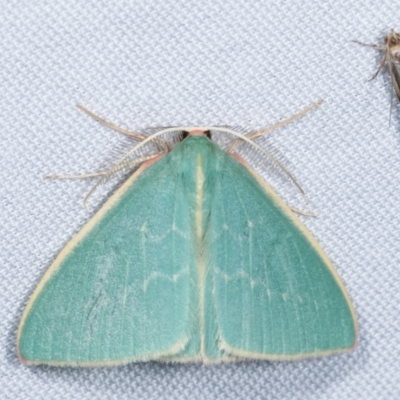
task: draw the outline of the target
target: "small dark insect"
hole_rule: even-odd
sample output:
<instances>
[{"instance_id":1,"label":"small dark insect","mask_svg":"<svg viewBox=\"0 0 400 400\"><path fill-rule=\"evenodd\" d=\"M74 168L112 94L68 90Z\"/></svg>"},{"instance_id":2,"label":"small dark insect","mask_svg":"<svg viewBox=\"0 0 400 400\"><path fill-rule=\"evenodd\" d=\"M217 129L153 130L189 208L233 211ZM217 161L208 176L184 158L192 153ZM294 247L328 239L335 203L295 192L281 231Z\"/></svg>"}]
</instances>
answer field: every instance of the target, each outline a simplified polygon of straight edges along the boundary
<instances>
[{"instance_id":1,"label":"small dark insect","mask_svg":"<svg viewBox=\"0 0 400 400\"><path fill-rule=\"evenodd\" d=\"M392 29L389 33L384 39L385 45L381 46L362 43L353 39L353 42L366 46L371 47L376 50L385 52L382 57L377 71L369 80L373 80L379 73L382 68L387 64L393 87L399 101L400 101L400 34L396 32Z\"/></svg>"}]
</instances>

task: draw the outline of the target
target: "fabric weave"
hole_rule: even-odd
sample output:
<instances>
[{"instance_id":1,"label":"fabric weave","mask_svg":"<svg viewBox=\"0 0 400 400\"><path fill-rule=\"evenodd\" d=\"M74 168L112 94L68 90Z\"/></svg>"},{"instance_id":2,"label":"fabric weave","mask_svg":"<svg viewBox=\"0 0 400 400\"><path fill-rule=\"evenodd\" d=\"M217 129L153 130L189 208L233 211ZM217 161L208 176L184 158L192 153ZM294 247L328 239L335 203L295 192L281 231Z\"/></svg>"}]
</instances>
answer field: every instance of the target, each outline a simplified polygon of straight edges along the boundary
<instances>
[{"instance_id":1,"label":"fabric weave","mask_svg":"<svg viewBox=\"0 0 400 400\"><path fill-rule=\"evenodd\" d=\"M380 55L374 50L351 43L351 39L380 44L390 28L399 29L400 4L393 1L256 1L158 0L122 1L13 1L4 2L0 10L0 134L1 146L0 169L2 184L0 190L0 398L114 399L393 399L400 398L400 302L399 279L400 249L400 106L394 98L390 125L390 78L385 71L370 83L365 83L378 67ZM242 144L238 151L292 206L316 213L318 218L301 218L331 258L346 285L356 309L360 327L359 347L351 354L297 362L244 362L211 366L150 363L132 364L117 368L84 369L21 366L15 352L16 331L24 306L39 280L59 252L122 180L117 177L94 193L85 209L81 204L93 181L45 181L45 174L93 172L105 168L133 143L83 114L74 106L78 102L118 125L138 131L151 127L178 125L228 125L252 130L267 126L292 115L321 97L325 101L317 110L258 141L294 174L308 195L306 204L294 186L256 150ZM216 135L214 139L224 144L225 138Z\"/></svg>"}]
</instances>

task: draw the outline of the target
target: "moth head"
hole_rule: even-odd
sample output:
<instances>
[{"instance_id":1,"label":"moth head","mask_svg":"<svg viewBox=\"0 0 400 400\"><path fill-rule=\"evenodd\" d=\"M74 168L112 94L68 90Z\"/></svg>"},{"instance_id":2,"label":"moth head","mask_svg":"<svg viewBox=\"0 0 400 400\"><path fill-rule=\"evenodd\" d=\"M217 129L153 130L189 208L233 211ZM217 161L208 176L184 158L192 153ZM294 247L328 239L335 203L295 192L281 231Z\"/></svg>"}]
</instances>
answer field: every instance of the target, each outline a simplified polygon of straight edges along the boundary
<instances>
[{"instance_id":1,"label":"moth head","mask_svg":"<svg viewBox=\"0 0 400 400\"><path fill-rule=\"evenodd\" d=\"M180 135L179 136L179 141L183 141L185 139L189 136L200 136L204 135L209 139L211 140L211 131L209 130L194 129L190 131L181 131Z\"/></svg>"},{"instance_id":2,"label":"moth head","mask_svg":"<svg viewBox=\"0 0 400 400\"><path fill-rule=\"evenodd\" d=\"M400 34L397 33L392 29L389 34L385 37L385 44L390 48L400 45Z\"/></svg>"}]
</instances>

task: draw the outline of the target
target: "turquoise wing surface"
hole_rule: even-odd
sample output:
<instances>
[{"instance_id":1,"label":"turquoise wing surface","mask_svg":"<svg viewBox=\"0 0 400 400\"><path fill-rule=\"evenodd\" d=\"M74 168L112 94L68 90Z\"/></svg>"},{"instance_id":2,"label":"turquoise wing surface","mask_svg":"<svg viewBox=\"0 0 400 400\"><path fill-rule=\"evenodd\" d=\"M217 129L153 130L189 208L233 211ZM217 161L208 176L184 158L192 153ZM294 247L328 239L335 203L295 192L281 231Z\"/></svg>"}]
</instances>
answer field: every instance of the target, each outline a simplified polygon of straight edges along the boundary
<instances>
[{"instance_id":1,"label":"turquoise wing surface","mask_svg":"<svg viewBox=\"0 0 400 400\"><path fill-rule=\"evenodd\" d=\"M190 234L189 210L183 194L182 179L172 172L171 158L169 154L140 173L131 177L113 196L60 254L44 277L33 295L23 316L18 335L18 351L21 359L29 363L45 363L57 365L109 365L138 360L154 359L180 353L187 344L193 329L193 307L197 307L196 259Z\"/></svg>"},{"instance_id":2,"label":"turquoise wing surface","mask_svg":"<svg viewBox=\"0 0 400 400\"><path fill-rule=\"evenodd\" d=\"M225 153L219 163L213 198L207 247L208 271L208 283L212 288L215 305L209 304L207 314L212 315L216 322L218 347L231 356L272 359L289 359L321 355L348 350L356 343L356 329L355 314L345 289L332 265L315 240L277 195L252 172Z\"/></svg>"}]
</instances>

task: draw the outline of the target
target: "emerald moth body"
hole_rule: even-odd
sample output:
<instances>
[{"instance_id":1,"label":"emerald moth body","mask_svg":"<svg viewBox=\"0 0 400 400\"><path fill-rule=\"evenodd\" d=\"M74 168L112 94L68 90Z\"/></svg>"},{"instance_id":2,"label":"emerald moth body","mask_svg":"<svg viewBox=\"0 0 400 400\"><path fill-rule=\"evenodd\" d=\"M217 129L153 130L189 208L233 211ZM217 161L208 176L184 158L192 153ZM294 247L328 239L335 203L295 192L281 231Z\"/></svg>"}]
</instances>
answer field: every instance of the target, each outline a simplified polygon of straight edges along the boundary
<instances>
[{"instance_id":1,"label":"emerald moth body","mask_svg":"<svg viewBox=\"0 0 400 400\"><path fill-rule=\"evenodd\" d=\"M344 285L324 251L294 213L280 198L241 158L221 149L210 137L210 130L230 131L229 129L189 127L185 131L181 141L172 148L145 160L126 180L61 252L42 278L27 305L20 323L17 336L17 350L20 360L27 364L47 364L57 366L108 366L148 360L186 362L197 361L208 363L244 359L289 360L328 355L352 350L357 342L357 324L354 309ZM250 140L258 135L247 136L237 134L241 140ZM143 143L151 139L140 137Z\"/></svg>"}]
</instances>

